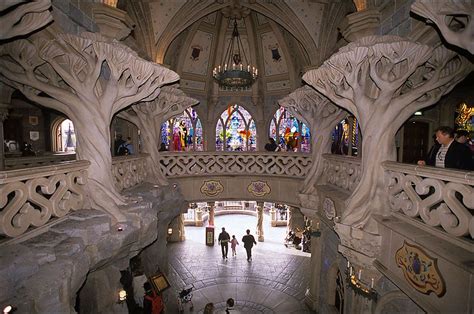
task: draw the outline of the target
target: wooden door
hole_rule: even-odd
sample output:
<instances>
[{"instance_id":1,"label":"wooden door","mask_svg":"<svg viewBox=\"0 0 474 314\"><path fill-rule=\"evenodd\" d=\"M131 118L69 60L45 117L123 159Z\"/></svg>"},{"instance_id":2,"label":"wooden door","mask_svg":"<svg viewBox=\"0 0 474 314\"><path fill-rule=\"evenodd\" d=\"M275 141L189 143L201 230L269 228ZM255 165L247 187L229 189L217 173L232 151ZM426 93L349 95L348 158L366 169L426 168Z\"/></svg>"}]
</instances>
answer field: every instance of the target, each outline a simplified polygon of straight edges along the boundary
<instances>
[{"instance_id":1,"label":"wooden door","mask_svg":"<svg viewBox=\"0 0 474 314\"><path fill-rule=\"evenodd\" d=\"M412 164L416 164L419 159L424 159L429 149L428 145L429 137L429 124L425 122L415 121L408 121L404 126L403 153L402 162Z\"/></svg>"}]
</instances>

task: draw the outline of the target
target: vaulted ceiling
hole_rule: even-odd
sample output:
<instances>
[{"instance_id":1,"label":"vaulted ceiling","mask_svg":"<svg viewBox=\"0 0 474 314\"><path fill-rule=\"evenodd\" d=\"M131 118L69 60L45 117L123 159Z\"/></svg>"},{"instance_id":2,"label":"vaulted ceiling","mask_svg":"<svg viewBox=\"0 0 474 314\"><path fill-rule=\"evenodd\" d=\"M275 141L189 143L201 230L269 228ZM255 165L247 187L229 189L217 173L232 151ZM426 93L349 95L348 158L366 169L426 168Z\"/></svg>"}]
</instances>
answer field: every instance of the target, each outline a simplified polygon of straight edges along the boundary
<instances>
[{"instance_id":1,"label":"vaulted ceiling","mask_svg":"<svg viewBox=\"0 0 474 314\"><path fill-rule=\"evenodd\" d=\"M261 79L259 90L266 93L280 93L284 90L292 91L301 85L301 75L307 68L319 65L335 51L338 38L338 27L345 15L355 10L352 1L305 0L281 0L277 1L257 0L209 0L205 1L183 0L124 0L119 2L118 7L128 12L136 24L134 36L150 59L168 66L180 75L182 88L204 94L209 93L212 85L212 69L221 62L232 31L232 23L229 23L229 17L242 18L237 22L246 55L258 66Z\"/></svg>"}]
</instances>

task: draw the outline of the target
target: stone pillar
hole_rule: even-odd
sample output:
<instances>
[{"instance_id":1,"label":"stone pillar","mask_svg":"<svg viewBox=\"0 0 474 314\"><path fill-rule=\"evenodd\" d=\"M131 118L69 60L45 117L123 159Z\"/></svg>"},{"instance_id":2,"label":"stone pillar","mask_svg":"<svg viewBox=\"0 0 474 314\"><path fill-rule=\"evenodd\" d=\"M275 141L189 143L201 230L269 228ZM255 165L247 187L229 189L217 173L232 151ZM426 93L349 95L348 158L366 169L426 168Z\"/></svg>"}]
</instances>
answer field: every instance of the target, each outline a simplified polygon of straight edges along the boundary
<instances>
[{"instance_id":1,"label":"stone pillar","mask_svg":"<svg viewBox=\"0 0 474 314\"><path fill-rule=\"evenodd\" d=\"M305 303L314 311L318 312L320 300L321 269L322 261L322 246L323 240L320 233L318 233L320 224L320 220L318 218L314 218L311 223L312 227L311 240L311 266L310 281L309 286L305 295Z\"/></svg>"},{"instance_id":2,"label":"stone pillar","mask_svg":"<svg viewBox=\"0 0 474 314\"><path fill-rule=\"evenodd\" d=\"M4 146L4 132L3 123L6 118L7 118L8 114L8 110L5 104L0 104L0 153L0 171L5 169L4 164L5 155Z\"/></svg>"},{"instance_id":3,"label":"stone pillar","mask_svg":"<svg viewBox=\"0 0 474 314\"><path fill-rule=\"evenodd\" d=\"M203 225L203 214L201 209L200 208L196 208L195 211L195 225L199 227L202 227Z\"/></svg>"},{"instance_id":4,"label":"stone pillar","mask_svg":"<svg viewBox=\"0 0 474 314\"><path fill-rule=\"evenodd\" d=\"M256 207L257 213L257 229L258 241L260 242L264 242L263 220L263 213L264 203L262 202L257 202L257 209Z\"/></svg>"},{"instance_id":5,"label":"stone pillar","mask_svg":"<svg viewBox=\"0 0 474 314\"><path fill-rule=\"evenodd\" d=\"M174 218L168 226L168 230L167 229L168 234L168 242L180 242L184 241L185 238L184 233L184 218L183 214L180 214ZM171 235L168 231L169 230L171 230Z\"/></svg>"},{"instance_id":6,"label":"stone pillar","mask_svg":"<svg viewBox=\"0 0 474 314\"><path fill-rule=\"evenodd\" d=\"M209 210L209 218L208 225L210 226L214 226L214 222L215 206L215 202L208 202Z\"/></svg>"},{"instance_id":7,"label":"stone pillar","mask_svg":"<svg viewBox=\"0 0 474 314\"><path fill-rule=\"evenodd\" d=\"M290 207L288 214L288 226L289 230L293 230L297 228L302 231L304 230L305 223L304 222L304 217L300 211L299 208L294 207Z\"/></svg>"},{"instance_id":8,"label":"stone pillar","mask_svg":"<svg viewBox=\"0 0 474 314\"><path fill-rule=\"evenodd\" d=\"M119 41L124 39L129 36L132 30L135 26L133 20L128 16L127 12L121 10L101 3L97 3L93 5L93 17L94 21L98 27L101 34L108 37L113 38Z\"/></svg>"},{"instance_id":9,"label":"stone pillar","mask_svg":"<svg viewBox=\"0 0 474 314\"><path fill-rule=\"evenodd\" d=\"M278 224L276 222L277 220L276 211L274 207L274 204L273 204L270 210L271 224L272 227L274 227Z\"/></svg>"}]
</instances>

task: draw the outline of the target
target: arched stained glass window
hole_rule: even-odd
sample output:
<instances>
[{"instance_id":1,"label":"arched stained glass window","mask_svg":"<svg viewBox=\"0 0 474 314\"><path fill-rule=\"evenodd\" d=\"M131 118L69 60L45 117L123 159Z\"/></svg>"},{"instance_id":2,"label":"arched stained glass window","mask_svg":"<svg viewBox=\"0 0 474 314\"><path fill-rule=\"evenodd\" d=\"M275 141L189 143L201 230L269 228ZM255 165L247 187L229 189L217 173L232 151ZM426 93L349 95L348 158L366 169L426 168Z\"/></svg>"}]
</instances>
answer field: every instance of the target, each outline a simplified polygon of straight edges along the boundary
<instances>
[{"instance_id":1,"label":"arched stained glass window","mask_svg":"<svg viewBox=\"0 0 474 314\"><path fill-rule=\"evenodd\" d=\"M202 133L203 135L202 125L198 117L196 112L193 108L189 107L180 115L170 119L161 125L161 141L166 144L167 149L170 151L203 151L203 140Z\"/></svg>"},{"instance_id":2,"label":"arched stained glass window","mask_svg":"<svg viewBox=\"0 0 474 314\"><path fill-rule=\"evenodd\" d=\"M358 156L358 151L361 146L359 134L359 125L357 119L354 117L349 117L340 121L336 126L332 133L332 142L331 153L336 154L354 156Z\"/></svg>"},{"instance_id":3,"label":"arched stained glass window","mask_svg":"<svg viewBox=\"0 0 474 314\"><path fill-rule=\"evenodd\" d=\"M256 134L256 124L249 112L239 105L235 104L236 105L230 105L221 115L216 126L216 151L255 151L257 143Z\"/></svg>"},{"instance_id":4,"label":"arched stained glass window","mask_svg":"<svg viewBox=\"0 0 474 314\"><path fill-rule=\"evenodd\" d=\"M308 126L291 115L284 107L280 107L276 112L271 122L269 137L274 138L277 144L285 151L294 151L309 152L311 151L310 130Z\"/></svg>"}]
</instances>

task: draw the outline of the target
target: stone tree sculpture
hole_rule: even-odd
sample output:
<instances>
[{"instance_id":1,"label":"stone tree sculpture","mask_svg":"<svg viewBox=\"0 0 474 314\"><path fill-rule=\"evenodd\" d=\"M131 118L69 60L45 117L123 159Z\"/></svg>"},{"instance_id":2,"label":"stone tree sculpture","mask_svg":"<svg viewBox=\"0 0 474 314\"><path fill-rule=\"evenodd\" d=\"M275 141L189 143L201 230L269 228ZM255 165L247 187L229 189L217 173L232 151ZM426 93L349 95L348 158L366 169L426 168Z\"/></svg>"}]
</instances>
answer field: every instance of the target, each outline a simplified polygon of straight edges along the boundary
<instances>
[{"instance_id":1,"label":"stone tree sculpture","mask_svg":"<svg viewBox=\"0 0 474 314\"><path fill-rule=\"evenodd\" d=\"M102 209L111 214L114 222L126 220L118 205L124 205L124 199L115 188L111 170L112 160L110 152L110 122L115 113L136 102L152 100L158 96L161 86L179 80L179 75L157 64L140 59L132 50L116 42L111 42L97 34L84 33L80 36L66 34L58 35L56 39L39 41L17 40L0 47L0 80L19 90L29 99L43 106L57 110L67 115L73 122L77 131L76 135L78 141L77 158L90 161L88 189L90 201L87 207Z\"/></svg>"},{"instance_id":2,"label":"stone tree sculpture","mask_svg":"<svg viewBox=\"0 0 474 314\"><path fill-rule=\"evenodd\" d=\"M18 36L28 34L50 23L53 19L50 10L51 4L51 0L39 0L28 2L21 0L0 1L0 13L10 9L7 13L0 15L0 40L2 40Z\"/></svg>"},{"instance_id":3,"label":"stone tree sculpture","mask_svg":"<svg viewBox=\"0 0 474 314\"><path fill-rule=\"evenodd\" d=\"M173 86L166 86L161 89L160 95L154 101L141 102L132 106L133 114L129 111L121 112L119 116L135 124L140 128L141 136L143 143L143 151L149 154L148 163L148 168L153 177L159 184L168 185L166 178L160 169L158 145L160 144L160 132L161 124L172 117L183 113L186 108L198 104L197 100L187 96L183 91Z\"/></svg>"},{"instance_id":4,"label":"stone tree sculpture","mask_svg":"<svg viewBox=\"0 0 474 314\"><path fill-rule=\"evenodd\" d=\"M474 16L474 5L472 0L462 1L458 1L450 0L446 1L432 0L417 0L411 7L411 11L427 19L436 25L447 42L467 50L472 54L474 54L474 24L473 20Z\"/></svg>"},{"instance_id":5,"label":"stone tree sculpture","mask_svg":"<svg viewBox=\"0 0 474 314\"><path fill-rule=\"evenodd\" d=\"M308 71L303 77L305 81L338 105L353 113L359 121L363 138L362 147L362 176L359 184L349 199L341 223L376 232L373 224L368 224L371 213L376 211L381 214L388 214L389 206L384 192L383 171L381 163L386 160L396 160L394 136L403 123L417 111L436 103L440 97L448 92L472 70L472 64L464 58L441 46L434 48L393 36L369 36L343 47L318 69Z\"/></svg>"},{"instance_id":6,"label":"stone tree sculpture","mask_svg":"<svg viewBox=\"0 0 474 314\"><path fill-rule=\"evenodd\" d=\"M279 104L284 107L294 116L308 123L310 127L311 137L311 143L312 165L310 170L305 179L301 193L308 194L315 192L315 184L321 177L323 171L322 162L322 154L330 152L331 142L331 132L337 123L341 121L348 113L344 110L334 105L331 101L309 86L304 86L297 89L291 94L279 101Z\"/></svg>"}]
</instances>

